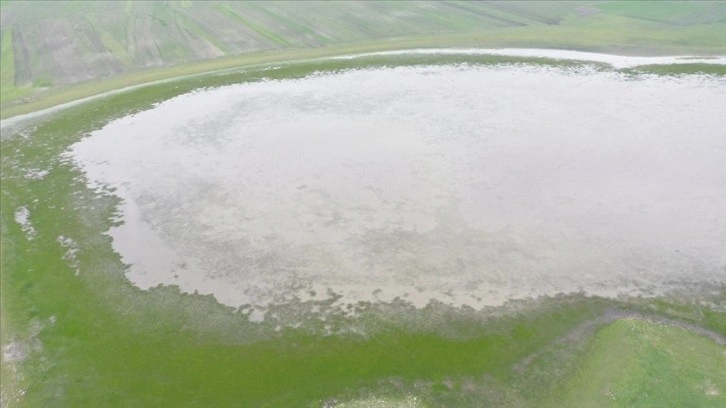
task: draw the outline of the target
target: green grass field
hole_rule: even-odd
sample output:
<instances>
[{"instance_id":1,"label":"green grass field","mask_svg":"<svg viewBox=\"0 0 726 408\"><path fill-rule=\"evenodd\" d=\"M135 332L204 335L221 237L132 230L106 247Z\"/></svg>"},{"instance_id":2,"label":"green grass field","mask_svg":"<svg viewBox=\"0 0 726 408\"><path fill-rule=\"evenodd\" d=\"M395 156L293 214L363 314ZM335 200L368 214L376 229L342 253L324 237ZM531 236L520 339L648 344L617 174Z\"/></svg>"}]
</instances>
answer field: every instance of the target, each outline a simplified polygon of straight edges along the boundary
<instances>
[{"instance_id":1,"label":"green grass field","mask_svg":"<svg viewBox=\"0 0 726 408\"><path fill-rule=\"evenodd\" d=\"M571 376L562 386L562 392L551 406L610 407L722 407L726 404L726 348L681 328L644 321L624 319L602 329L588 345L584 358Z\"/></svg>"}]
</instances>

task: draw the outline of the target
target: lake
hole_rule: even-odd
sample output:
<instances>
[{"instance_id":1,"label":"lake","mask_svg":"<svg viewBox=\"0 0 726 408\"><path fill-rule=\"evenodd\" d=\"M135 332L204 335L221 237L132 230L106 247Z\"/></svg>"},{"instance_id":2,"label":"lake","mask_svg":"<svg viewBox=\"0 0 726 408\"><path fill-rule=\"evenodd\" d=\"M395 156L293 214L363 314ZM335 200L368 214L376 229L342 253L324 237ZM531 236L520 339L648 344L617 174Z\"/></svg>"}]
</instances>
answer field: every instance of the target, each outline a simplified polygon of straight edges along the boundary
<instances>
[{"instance_id":1,"label":"lake","mask_svg":"<svg viewBox=\"0 0 726 408\"><path fill-rule=\"evenodd\" d=\"M183 292L209 294L225 305L255 307L253 318L261 319L268 305L336 297L335 305L402 300L421 308L432 299L455 306L492 307L513 299L578 292L600 296L655 295L686 287L699 287L726 280L726 82L724 77L632 75L589 67L557 67L522 64L487 65L455 64L357 69L318 73L298 79L265 80L197 91L170 99L144 112L113 121L71 147L68 155L94 186L113 190L122 200L118 225L108 232L133 284L145 290L158 285L177 285Z\"/></svg>"}]
</instances>

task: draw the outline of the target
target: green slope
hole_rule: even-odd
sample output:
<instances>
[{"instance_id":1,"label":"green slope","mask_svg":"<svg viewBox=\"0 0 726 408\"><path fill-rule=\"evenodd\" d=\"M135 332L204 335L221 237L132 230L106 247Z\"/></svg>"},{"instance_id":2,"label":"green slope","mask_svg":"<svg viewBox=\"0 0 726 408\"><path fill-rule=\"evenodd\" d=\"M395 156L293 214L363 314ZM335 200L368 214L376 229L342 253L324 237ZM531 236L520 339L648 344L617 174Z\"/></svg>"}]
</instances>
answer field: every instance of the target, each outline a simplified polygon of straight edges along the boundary
<instances>
[{"instance_id":1,"label":"green slope","mask_svg":"<svg viewBox=\"0 0 726 408\"><path fill-rule=\"evenodd\" d=\"M645 321L626 319L618 321L600 331L592 342L580 366L565 385L550 406L557 407L567 406L584 408L595 407L726 407L726 347L681 328Z\"/></svg>"}]
</instances>

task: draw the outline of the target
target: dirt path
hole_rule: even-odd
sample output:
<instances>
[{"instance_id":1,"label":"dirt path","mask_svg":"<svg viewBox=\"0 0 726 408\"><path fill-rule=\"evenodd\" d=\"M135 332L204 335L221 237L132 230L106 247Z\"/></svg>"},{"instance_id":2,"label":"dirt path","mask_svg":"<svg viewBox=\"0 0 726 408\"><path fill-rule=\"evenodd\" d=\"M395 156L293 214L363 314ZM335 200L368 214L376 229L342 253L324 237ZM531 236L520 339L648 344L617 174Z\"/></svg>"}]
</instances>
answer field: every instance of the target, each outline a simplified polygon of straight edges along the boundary
<instances>
[{"instance_id":1,"label":"dirt path","mask_svg":"<svg viewBox=\"0 0 726 408\"><path fill-rule=\"evenodd\" d=\"M610 324L622 319L633 319L682 328L698 335L706 337L712 340L719 345L726 346L726 336L719 333L702 327L695 324L682 321L658 315L634 311L629 311L617 308L609 308L600 316L582 323L566 334L544 349L526 357L514 365L514 370L520 372L527 368L534 360L542 355L548 350L554 346L566 344L580 344L594 334L596 330Z\"/></svg>"}]
</instances>

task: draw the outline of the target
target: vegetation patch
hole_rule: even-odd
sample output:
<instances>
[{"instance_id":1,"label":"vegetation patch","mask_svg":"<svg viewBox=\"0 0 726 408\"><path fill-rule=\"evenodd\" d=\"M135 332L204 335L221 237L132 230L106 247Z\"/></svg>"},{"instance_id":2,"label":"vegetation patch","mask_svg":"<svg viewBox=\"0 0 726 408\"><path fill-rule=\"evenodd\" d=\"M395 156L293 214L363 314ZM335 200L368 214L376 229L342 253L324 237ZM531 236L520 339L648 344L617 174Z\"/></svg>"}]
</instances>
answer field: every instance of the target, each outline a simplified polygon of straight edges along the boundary
<instances>
[{"instance_id":1,"label":"vegetation patch","mask_svg":"<svg viewBox=\"0 0 726 408\"><path fill-rule=\"evenodd\" d=\"M551 406L609 407L682 407L686 406L717 407L726 405L726 393L724 389L726 382L726 347L711 340L679 327L638 319L622 319L600 330L588 345L581 362L570 377L562 384L552 400Z\"/></svg>"}]
</instances>

